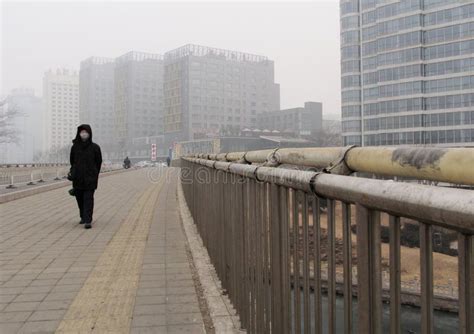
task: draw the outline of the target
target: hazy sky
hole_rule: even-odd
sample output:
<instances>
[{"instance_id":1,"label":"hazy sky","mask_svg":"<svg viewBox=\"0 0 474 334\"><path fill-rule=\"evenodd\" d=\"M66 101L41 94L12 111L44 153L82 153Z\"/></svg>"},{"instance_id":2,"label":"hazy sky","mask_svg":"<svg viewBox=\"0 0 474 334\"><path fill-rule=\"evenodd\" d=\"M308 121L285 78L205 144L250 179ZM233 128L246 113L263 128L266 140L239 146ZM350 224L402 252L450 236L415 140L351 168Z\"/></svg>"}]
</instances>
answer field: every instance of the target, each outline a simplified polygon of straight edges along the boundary
<instances>
[{"instance_id":1,"label":"hazy sky","mask_svg":"<svg viewBox=\"0 0 474 334\"><path fill-rule=\"evenodd\" d=\"M2 1L1 80L0 94L6 94L12 89L18 87L33 87L39 96L42 89L42 74L50 68L65 67L78 70L80 61L90 56L116 57L131 50L160 53L191 43L264 55L275 61L276 80L281 86L281 108L302 106L305 101L322 101L325 115L340 116L340 62L339 39L339 9L337 0L308 2L182 2L178 1L168 2L97 2L93 1L77 2L24 2Z\"/></svg>"}]
</instances>

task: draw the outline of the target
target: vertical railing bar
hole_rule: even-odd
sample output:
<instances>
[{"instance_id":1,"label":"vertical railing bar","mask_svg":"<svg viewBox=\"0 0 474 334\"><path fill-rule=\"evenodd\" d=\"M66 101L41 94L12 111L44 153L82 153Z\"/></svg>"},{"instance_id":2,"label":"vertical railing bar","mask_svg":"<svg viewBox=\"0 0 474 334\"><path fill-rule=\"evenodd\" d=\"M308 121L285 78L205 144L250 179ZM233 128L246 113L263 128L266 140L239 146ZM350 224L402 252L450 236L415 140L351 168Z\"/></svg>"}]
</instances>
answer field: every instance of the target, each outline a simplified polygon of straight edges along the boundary
<instances>
[{"instance_id":1,"label":"vertical railing bar","mask_svg":"<svg viewBox=\"0 0 474 334\"><path fill-rule=\"evenodd\" d=\"M265 305L265 333L270 333L271 329L271 285L270 287L271 260L270 230L269 219L270 221L270 208L269 204L270 200L270 184L265 181L264 186L265 201L264 210L264 262L265 260L264 269L264 273Z\"/></svg>"},{"instance_id":2,"label":"vertical railing bar","mask_svg":"<svg viewBox=\"0 0 474 334\"><path fill-rule=\"evenodd\" d=\"M276 334L283 333L283 328L282 324L283 318L281 313L282 311L282 293L283 291L281 283L282 282L281 263L282 254L281 253L281 226L283 222L280 204L280 187L273 182L271 185L271 203L270 201L271 214L270 227L272 232L271 235L270 245L271 251L271 289L272 293L271 308L272 313L271 318L271 330L272 334Z\"/></svg>"},{"instance_id":3,"label":"vertical railing bar","mask_svg":"<svg viewBox=\"0 0 474 334\"><path fill-rule=\"evenodd\" d=\"M253 208L254 212L253 229L254 233L252 238L253 242L253 262L254 264L252 281L253 287L253 310L254 314L253 317L254 325L253 323L254 332L258 333L257 303L258 301L258 268L259 258L261 253L258 251L259 239L259 232L258 225L259 223L258 208L260 204L257 196L258 186L256 181L252 179L253 191L255 198Z\"/></svg>"},{"instance_id":4,"label":"vertical railing bar","mask_svg":"<svg viewBox=\"0 0 474 334\"><path fill-rule=\"evenodd\" d=\"M218 190L219 197L218 202L220 206L218 213L218 219L217 217L218 223L217 227L218 231L218 235L220 236L221 240L224 240L224 228L222 225L222 218L224 214L224 204L225 206L223 195L224 190L224 186L223 181L224 175L223 177L224 172L220 171L218 175L223 180L220 180ZM219 251L220 251L217 257L216 266L218 275L222 280L223 266L223 259L222 246L221 244L219 248L218 246Z\"/></svg>"},{"instance_id":5,"label":"vertical railing bar","mask_svg":"<svg viewBox=\"0 0 474 334\"><path fill-rule=\"evenodd\" d=\"M257 255L256 253L257 261L257 327L257 333L264 333L264 298L263 275L263 266L264 262L263 253L263 208L264 204L263 187L263 183L257 182L257 203L258 207L257 214L257 243L256 241L257 249Z\"/></svg>"},{"instance_id":6,"label":"vertical railing bar","mask_svg":"<svg viewBox=\"0 0 474 334\"><path fill-rule=\"evenodd\" d=\"M248 292L247 299L248 308L247 315L248 313L247 329L249 334L254 333L254 320L253 315L255 314L254 309L254 283L253 279L254 261L253 244L254 246L254 230L255 220L253 216L254 214L254 206L255 200L253 191L253 187L254 179L248 179L246 183L247 187L247 201L248 205L247 228L247 261L248 267L246 272L248 276L246 280L248 286L247 291Z\"/></svg>"},{"instance_id":7,"label":"vertical railing bar","mask_svg":"<svg viewBox=\"0 0 474 334\"><path fill-rule=\"evenodd\" d=\"M381 304L381 250L380 227L380 213L376 211L372 211L359 204L356 204L357 242L357 261L358 283L358 332L361 333L373 334L381 332L382 305Z\"/></svg>"},{"instance_id":8,"label":"vertical railing bar","mask_svg":"<svg viewBox=\"0 0 474 334\"><path fill-rule=\"evenodd\" d=\"M282 287L282 307L281 311L282 325L282 333L291 333L290 310L291 301L290 300L291 284L289 272L289 209L288 199L289 189L284 187L280 187L280 203L279 203L281 219L280 231L281 235L281 257L282 279L281 285Z\"/></svg>"},{"instance_id":9,"label":"vertical railing bar","mask_svg":"<svg viewBox=\"0 0 474 334\"><path fill-rule=\"evenodd\" d=\"M237 270L236 259L236 217L237 211L236 209L237 205L235 195L235 187L236 189L235 180L236 176L233 173L233 180L230 187L231 195L230 208L231 206L231 214L229 218L231 223L230 236L231 236L230 240L231 252L230 261L231 265L230 268L230 289L229 298L233 301L234 305L236 304L235 281L235 274Z\"/></svg>"},{"instance_id":10,"label":"vertical railing bar","mask_svg":"<svg viewBox=\"0 0 474 334\"><path fill-rule=\"evenodd\" d=\"M433 333L433 276L432 243L432 226L424 223L420 223L420 253L421 299L421 330L422 334L428 334Z\"/></svg>"},{"instance_id":11,"label":"vertical railing bar","mask_svg":"<svg viewBox=\"0 0 474 334\"><path fill-rule=\"evenodd\" d=\"M390 334L397 334L401 333L401 301L400 297L401 291L401 267L400 244L400 218L395 216L389 215L389 227L390 257Z\"/></svg>"},{"instance_id":12,"label":"vertical railing bar","mask_svg":"<svg viewBox=\"0 0 474 334\"><path fill-rule=\"evenodd\" d=\"M320 251L321 242L320 233L320 204L318 196L314 196L312 204L313 210L313 243L314 247L313 251L314 279L314 334L322 334L322 309L321 286L321 274Z\"/></svg>"},{"instance_id":13,"label":"vertical railing bar","mask_svg":"<svg viewBox=\"0 0 474 334\"><path fill-rule=\"evenodd\" d=\"M352 250L351 227L351 215L350 204L346 203L341 203L342 207L342 214L343 236L343 263L344 285L344 333L352 333L353 322L352 321Z\"/></svg>"},{"instance_id":14,"label":"vertical railing bar","mask_svg":"<svg viewBox=\"0 0 474 334\"><path fill-rule=\"evenodd\" d=\"M331 199L327 199L327 244L328 242L327 251L328 275L327 283L328 287L328 333L335 333L336 315L336 286L335 249L335 201Z\"/></svg>"},{"instance_id":15,"label":"vertical railing bar","mask_svg":"<svg viewBox=\"0 0 474 334\"><path fill-rule=\"evenodd\" d=\"M225 289L225 283L226 261L226 257L227 247L224 247L224 244L226 244L226 226L225 217L227 213L226 208L227 210L227 195L225 190L227 185L224 182L227 177L227 173L223 171L223 181L221 188L221 194L222 200L221 198L222 207L221 214L219 218L220 222L219 227L220 227L221 237L223 241L221 244L220 264L220 274L219 276L221 280L223 288Z\"/></svg>"},{"instance_id":16,"label":"vertical railing bar","mask_svg":"<svg viewBox=\"0 0 474 334\"><path fill-rule=\"evenodd\" d=\"M235 209L234 186L234 179L235 175L231 174L232 179L229 185L229 194L230 196L228 206L229 204L229 209L230 213L228 217L229 224L228 235L229 246L228 275L228 287L227 285L229 299L233 301L234 295L234 282L233 278L235 269L234 258L235 260L234 253L235 231L234 217L235 219Z\"/></svg>"},{"instance_id":17,"label":"vertical railing bar","mask_svg":"<svg viewBox=\"0 0 474 334\"><path fill-rule=\"evenodd\" d=\"M304 322L304 333L310 333L310 304L309 281L309 260L308 251L309 247L308 238L308 204L307 206L308 197L306 193L301 193L302 203L302 214L303 236L303 278L304 300L304 308L303 312Z\"/></svg>"},{"instance_id":18,"label":"vertical railing bar","mask_svg":"<svg viewBox=\"0 0 474 334\"><path fill-rule=\"evenodd\" d=\"M231 242L229 232L228 234L229 228L229 216L231 213L231 200L229 194L229 190L228 192L229 186L227 182L224 188L224 195L223 199L225 204L224 205L224 214L223 218L226 218L221 222L223 222L222 226L224 233L224 245L225 243L224 252L224 270L222 279L222 283L225 289L227 294L229 294L229 270L230 248ZM226 175L229 177L232 175L228 174Z\"/></svg>"},{"instance_id":19,"label":"vertical railing bar","mask_svg":"<svg viewBox=\"0 0 474 334\"><path fill-rule=\"evenodd\" d=\"M239 262L238 259L238 244L240 236L239 235L239 230L238 225L241 223L238 221L239 213L238 206L239 206L237 193L238 185L237 181L238 181L239 176L234 174L233 195L233 199L232 203L233 211L233 220L232 218L233 226L232 236L233 253L232 257L233 263L232 288L234 296L233 297L233 302L237 311L239 308L238 285Z\"/></svg>"},{"instance_id":20,"label":"vertical railing bar","mask_svg":"<svg viewBox=\"0 0 474 334\"><path fill-rule=\"evenodd\" d=\"M458 236L458 272L459 276L458 280L459 324L459 334L470 334L474 332L474 235L466 235L459 233Z\"/></svg>"},{"instance_id":21,"label":"vertical railing bar","mask_svg":"<svg viewBox=\"0 0 474 334\"><path fill-rule=\"evenodd\" d=\"M242 222L241 220L242 231L241 254L242 267L240 268L241 272L241 311L240 315L241 319L241 330L249 327L248 319L248 312L249 308L248 297L248 272L249 264L247 255L248 249L248 217L250 209L248 203L248 179L242 176L241 189L241 201L242 205L241 210Z\"/></svg>"},{"instance_id":22,"label":"vertical railing bar","mask_svg":"<svg viewBox=\"0 0 474 334\"><path fill-rule=\"evenodd\" d=\"M245 184L246 188L246 204L248 209L247 214L247 218L245 226L246 230L246 252L245 256L247 265L245 273L246 273L245 281L247 286L246 291L247 292L246 299L246 305L247 321L245 328L249 334L253 332L252 305L252 276L253 261L252 260L252 241L253 231L252 227L254 220L252 219L253 209L253 202L252 193L251 189L252 179L247 179Z\"/></svg>"},{"instance_id":23,"label":"vertical railing bar","mask_svg":"<svg viewBox=\"0 0 474 334\"><path fill-rule=\"evenodd\" d=\"M299 241L299 219L298 196L299 193L295 190L293 190L293 254L293 286L295 305L295 313L294 318L295 330L295 334L301 333L301 323L300 308L301 310L300 288L299 277L300 279L299 253L298 249Z\"/></svg>"},{"instance_id":24,"label":"vertical railing bar","mask_svg":"<svg viewBox=\"0 0 474 334\"><path fill-rule=\"evenodd\" d=\"M241 325L241 329L249 328L249 314L248 312L250 304L248 303L249 299L248 269L250 266L248 259L248 241L249 237L248 230L248 220L250 209L248 201L249 196L248 191L248 186L249 180L246 178L242 178L241 189L242 212L242 216L243 220L241 221L242 227L242 231L243 239L241 245L242 245L241 254L242 265L241 272L242 281L241 282L242 286L241 301L241 312L242 316Z\"/></svg>"},{"instance_id":25,"label":"vertical railing bar","mask_svg":"<svg viewBox=\"0 0 474 334\"><path fill-rule=\"evenodd\" d=\"M240 308L240 299L239 297L240 283L239 279L240 275L240 266L239 245L241 237L240 234L240 206L238 193L239 185L238 181L240 176L236 175L234 179L234 204L233 206L234 210L233 227L234 225L233 236L233 261L234 265L233 276L233 285L234 299L235 309L238 311Z\"/></svg>"}]
</instances>

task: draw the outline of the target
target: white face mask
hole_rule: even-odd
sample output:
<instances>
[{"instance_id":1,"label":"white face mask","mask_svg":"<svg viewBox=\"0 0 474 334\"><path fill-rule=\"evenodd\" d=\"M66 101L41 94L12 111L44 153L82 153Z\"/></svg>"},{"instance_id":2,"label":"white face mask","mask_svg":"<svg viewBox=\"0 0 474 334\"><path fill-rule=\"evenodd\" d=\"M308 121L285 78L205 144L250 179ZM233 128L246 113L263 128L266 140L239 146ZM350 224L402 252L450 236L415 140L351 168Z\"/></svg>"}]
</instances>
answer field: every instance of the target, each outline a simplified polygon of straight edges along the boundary
<instances>
[{"instance_id":1,"label":"white face mask","mask_svg":"<svg viewBox=\"0 0 474 334\"><path fill-rule=\"evenodd\" d=\"M80 138L84 141L88 139L89 139L89 133L86 131L81 131L80 134Z\"/></svg>"}]
</instances>

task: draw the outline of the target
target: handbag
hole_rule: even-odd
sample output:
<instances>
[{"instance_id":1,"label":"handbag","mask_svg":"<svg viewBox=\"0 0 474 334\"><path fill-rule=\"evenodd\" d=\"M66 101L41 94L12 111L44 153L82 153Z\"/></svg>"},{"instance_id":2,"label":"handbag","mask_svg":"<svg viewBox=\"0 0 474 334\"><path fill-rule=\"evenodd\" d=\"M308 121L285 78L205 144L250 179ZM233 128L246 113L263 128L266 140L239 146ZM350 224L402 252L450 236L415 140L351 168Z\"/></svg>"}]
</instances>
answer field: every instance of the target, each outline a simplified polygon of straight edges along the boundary
<instances>
[{"instance_id":1,"label":"handbag","mask_svg":"<svg viewBox=\"0 0 474 334\"><path fill-rule=\"evenodd\" d=\"M73 167L71 166L70 170L67 175L67 178L69 181L73 181L74 180L73 175Z\"/></svg>"}]
</instances>

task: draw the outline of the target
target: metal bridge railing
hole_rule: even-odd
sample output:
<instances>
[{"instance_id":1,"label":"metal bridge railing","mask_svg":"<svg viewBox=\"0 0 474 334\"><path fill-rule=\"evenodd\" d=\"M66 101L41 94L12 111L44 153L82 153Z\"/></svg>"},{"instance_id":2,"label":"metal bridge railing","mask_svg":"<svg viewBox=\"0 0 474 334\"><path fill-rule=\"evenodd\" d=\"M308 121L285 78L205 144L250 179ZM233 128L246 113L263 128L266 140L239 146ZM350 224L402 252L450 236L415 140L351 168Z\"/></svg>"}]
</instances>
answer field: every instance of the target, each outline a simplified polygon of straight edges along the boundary
<instances>
[{"instance_id":1,"label":"metal bridge railing","mask_svg":"<svg viewBox=\"0 0 474 334\"><path fill-rule=\"evenodd\" d=\"M445 228L457 234L457 275L459 294L457 305L460 333L471 334L474 328L474 192L470 190L438 187L370 179L308 171L303 171L249 164L248 160L220 161L217 156L199 155L206 158L184 157L181 162L181 182L188 206L220 279L240 317L242 325L249 333L323 333L323 319L328 333L335 333L341 324L346 334L357 328L357 333L382 333L383 298L389 302L389 321L390 333L401 333L402 324L401 307L403 296L401 276L401 228L405 218L419 222L419 302L421 309L421 333L434 333L434 305L436 301L433 273L433 228ZM382 265L381 227L385 225L389 226L389 266ZM336 294L343 294L343 318L336 318ZM354 315L353 298L357 299L357 319ZM336 238L336 228L342 229L342 238ZM351 225L356 225L356 238L352 236Z\"/></svg>"}]
</instances>

